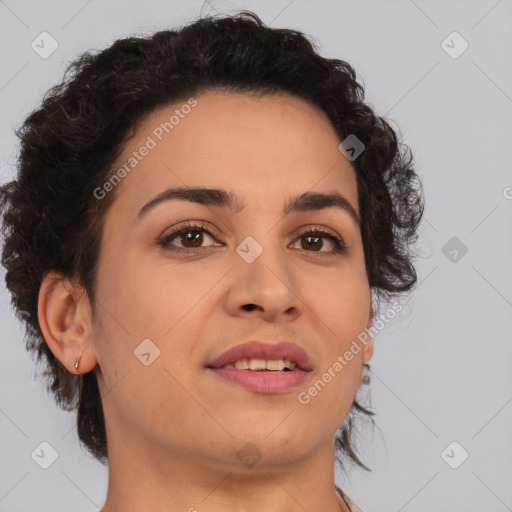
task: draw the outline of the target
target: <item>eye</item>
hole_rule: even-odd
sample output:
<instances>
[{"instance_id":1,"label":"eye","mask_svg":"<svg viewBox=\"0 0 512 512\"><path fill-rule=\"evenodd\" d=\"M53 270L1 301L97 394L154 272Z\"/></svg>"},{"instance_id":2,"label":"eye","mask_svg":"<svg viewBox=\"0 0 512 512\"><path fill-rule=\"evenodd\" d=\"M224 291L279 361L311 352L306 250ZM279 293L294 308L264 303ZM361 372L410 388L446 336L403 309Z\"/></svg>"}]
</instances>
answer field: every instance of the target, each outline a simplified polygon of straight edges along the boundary
<instances>
[{"instance_id":1,"label":"eye","mask_svg":"<svg viewBox=\"0 0 512 512\"><path fill-rule=\"evenodd\" d=\"M303 241L300 247L308 252L319 252L325 255L339 254L344 252L346 248L344 241L339 235L336 235L321 228L315 227L308 230L300 235L296 243ZM330 251L320 251L324 247L324 243L323 239L327 239L335 248Z\"/></svg>"},{"instance_id":2,"label":"eye","mask_svg":"<svg viewBox=\"0 0 512 512\"><path fill-rule=\"evenodd\" d=\"M181 252L196 252L202 248L205 233L209 237L213 239L214 235L201 224L187 223L188 224L179 226L170 232L164 235L157 243L168 250ZM177 243L181 245L175 246L172 242L179 237L179 239Z\"/></svg>"},{"instance_id":3,"label":"eye","mask_svg":"<svg viewBox=\"0 0 512 512\"><path fill-rule=\"evenodd\" d=\"M158 240L158 244L170 251L190 253L194 253L211 246L203 246L205 239L205 235L210 238L215 239L216 235L212 233L201 224L190 222L185 224L177 227L163 236ZM343 253L346 248L344 241L340 236L318 227L309 229L301 234L294 245L302 241L300 249L310 252L315 252L322 256L326 256ZM327 251L322 250L325 244L324 240L328 240L335 248ZM216 243L212 246L221 246L224 244Z\"/></svg>"}]
</instances>

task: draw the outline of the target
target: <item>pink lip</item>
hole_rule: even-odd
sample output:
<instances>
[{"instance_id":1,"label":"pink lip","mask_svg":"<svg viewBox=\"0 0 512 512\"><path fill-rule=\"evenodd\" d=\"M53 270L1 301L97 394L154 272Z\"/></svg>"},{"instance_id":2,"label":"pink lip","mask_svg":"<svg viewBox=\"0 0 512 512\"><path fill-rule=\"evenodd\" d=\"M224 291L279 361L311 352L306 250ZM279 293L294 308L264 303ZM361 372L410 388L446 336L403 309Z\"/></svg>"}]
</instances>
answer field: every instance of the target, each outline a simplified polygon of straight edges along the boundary
<instances>
[{"instance_id":1,"label":"pink lip","mask_svg":"<svg viewBox=\"0 0 512 512\"><path fill-rule=\"evenodd\" d=\"M256 371L239 369L238 368L210 368L215 374L229 382L235 383L253 391L264 393L274 393L285 392L303 383L309 376L309 372L297 368L291 371Z\"/></svg>"},{"instance_id":2,"label":"pink lip","mask_svg":"<svg viewBox=\"0 0 512 512\"><path fill-rule=\"evenodd\" d=\"M287 391L301 384L309 377L308 373L313 370L308 356L304 350L293 344L286 342L275 344L270 344L259 341L252 341L231 348L209 363L206 367L226 381L240 385L253 391L265 393L277 393ZM289 371L281 371L261 370L257 371L234 368L221 368L225 365L241 359L252 359L270 360L286 359L296 363L296 369Z\"/></svg>"},{"instance_id":3,"label":"pink lip","mask_svg":"<svg viewBox=\"0 0 512 512\"><path fill-rule=\"evenodd\" d=\"M277 344L270 344L259 341L253 341L238 345L228 350L212 361L207 364L208 368L219 369L223 366L234 362L241 359L263 359L267 360L286 359L296 363L298 369L305 371L311 371L312 367L308 356L304 350L293 344L288 342L281 342Z\"/></svg>"}]
</instances>

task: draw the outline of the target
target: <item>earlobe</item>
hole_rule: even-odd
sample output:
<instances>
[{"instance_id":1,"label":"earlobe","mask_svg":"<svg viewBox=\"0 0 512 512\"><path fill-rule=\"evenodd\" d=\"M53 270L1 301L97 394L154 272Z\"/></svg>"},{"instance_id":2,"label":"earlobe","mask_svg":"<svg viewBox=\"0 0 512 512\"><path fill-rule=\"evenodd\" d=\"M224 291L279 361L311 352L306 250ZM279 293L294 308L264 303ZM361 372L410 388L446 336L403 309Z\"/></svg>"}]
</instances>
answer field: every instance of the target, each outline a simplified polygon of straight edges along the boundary
<instances>
[{"instance_id":1,"label":"earlobe","mask_svg":"<svg viewBox=\"0 0 512 512\"><path fill-rule=\"evenodd\" d=\"M369 336L368 341L363 350L363 363L367 363L371 358L373 355L373 340Z\"/></svg>"},{"instance_id":2,"label":"earlobe","mask_svg":"<svg viewBox=\"0 0 512 512\"><path fill-rule=\"evenodd\" d=\"M91 331L87 318L83 311L85 306L84 301L80 301L81 294L74 283L56 272L51 271L44 278L39 291L38 304L38 319L42 334L48 346L52 352L71 373L81 373L89 371L96 366L95 352L90 350L90 340L86 333Z\"/></svg>"}]
</instances>

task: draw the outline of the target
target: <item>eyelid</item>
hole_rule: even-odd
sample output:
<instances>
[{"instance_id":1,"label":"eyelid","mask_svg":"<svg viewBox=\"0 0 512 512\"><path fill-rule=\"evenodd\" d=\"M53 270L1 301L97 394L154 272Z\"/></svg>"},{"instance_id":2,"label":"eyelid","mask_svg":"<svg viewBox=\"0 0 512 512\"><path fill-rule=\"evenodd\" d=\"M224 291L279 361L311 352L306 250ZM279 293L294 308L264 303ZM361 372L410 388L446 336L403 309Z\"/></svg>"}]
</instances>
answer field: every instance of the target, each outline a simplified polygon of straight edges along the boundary
<instances>
[{"instance_id":1,"label":"eyelid","mask_svg":"<svg viewBox=\"0 0 512 512\"><path fill-rule=\"evenodd\" d=\"M344 238L338 233L330 228L320 225L315 224L307 226L300 228L297 236L302 236L310 231L315 232L322 232L330 235L336 238L340 238L341 243L345 244Z\"/></svg>"},{"instance_id":2,"label":"eyelid","mask_svg":"<svg viewBox=\"0 0 512 512\"><path fill-rule=\"evenodd\" d=\"M222 236L218 230L205 221L189 220L179 224L168 231L157 237L157 241L165 241L165 240L175 236L185 229L188 229L192 231L196 230L200 231L201 229L211 236L217 238L221 238Z\"/></svg>"}]
</instances>

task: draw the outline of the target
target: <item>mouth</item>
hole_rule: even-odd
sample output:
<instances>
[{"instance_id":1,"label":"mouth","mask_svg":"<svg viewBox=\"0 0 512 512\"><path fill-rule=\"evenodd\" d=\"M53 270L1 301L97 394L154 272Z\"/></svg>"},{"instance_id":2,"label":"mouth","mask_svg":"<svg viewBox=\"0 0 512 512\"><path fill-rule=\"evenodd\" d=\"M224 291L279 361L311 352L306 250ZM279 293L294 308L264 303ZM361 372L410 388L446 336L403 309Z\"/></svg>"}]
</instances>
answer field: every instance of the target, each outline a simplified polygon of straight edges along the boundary
<instances>
[{"instance_id":1,"label":"mouth","mask_svg":"<svg viewBox=\"0 0 512 512\"><path fill-rule=\"evenodd\" d=\"M304 382L309 376L313 369L308 356L305 351L296 345L286 342L282 342L278 344L270 344L259 341L254 341L236 346L228 350L206 365L207 368L229 383L236 384L256 392L269 393L276 393L288 391Z\"/></svg>"},{"instance_id":2,"label":"mouth","mask_svg":"<svg viewBox=\"0 0 512 512\"><path fill-rule=\"evenodd\" d=\"M303 369L297 366L297 363L288 359L276 359L268 360L256 358L243 358L231 363L228 363L216 369L225 368L235 368L243 370L260 371L292 371L297 368Z\"/></svg>"},{"instance_id":3,"label":"mouth","mask_svg":"<svg viewBox=\"0 0 512 512\"><path fill-rule=\"evenodd\" d=\"M260 341L252 341L232 347L213 360L206 364L208 368L217 369L225 367L233 367L238 369L254 371L292 371L296 369L307 371L312 371L312 366L309 357L303 349L294 344L287 342L281 342L277 344L272 344Z\"/></svg>"}]
</instances>

